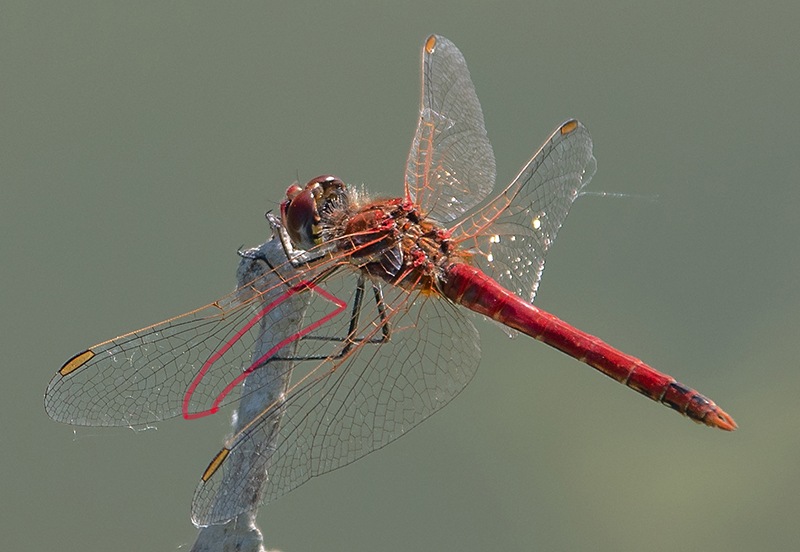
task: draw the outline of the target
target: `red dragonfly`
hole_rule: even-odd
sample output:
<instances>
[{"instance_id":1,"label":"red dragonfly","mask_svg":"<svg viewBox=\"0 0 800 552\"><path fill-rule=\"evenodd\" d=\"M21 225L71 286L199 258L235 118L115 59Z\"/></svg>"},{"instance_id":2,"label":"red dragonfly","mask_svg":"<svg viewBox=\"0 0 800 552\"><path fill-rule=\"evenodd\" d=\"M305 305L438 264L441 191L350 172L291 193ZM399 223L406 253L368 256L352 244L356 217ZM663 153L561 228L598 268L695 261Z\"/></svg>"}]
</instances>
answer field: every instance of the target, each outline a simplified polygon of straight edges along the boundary
<instances>
[{"instance_id":1,"label":"red dragonfly","mask_svg":"<svg viewBox=\"0 0 800 552\"><path fill-rule=\"evenodd\" d=\"M422 46L422 107L406 167L404 195L395 199L373 199L332 176L317 177L304 186L290 185L279 218L267 215L286 255L281 265L271 264L262 274L248 273L235 292L205 307L91 347L68 360L51 381L45 396L46 411L56 420L77 425L124 426L144 424L180 415L187 420L216 413L220 407L246 396L256 387L248 378L269 372L268 380L282 379L281 391L266 402L256 416L237 430L203 475L193 502L193 520L198 526L224 522L243 512L254 501L273 500L313 477L349 463L399 437L453 399L473 377L480 360L478 332L461 306L548 344L701 424L734 431L735 421L709 398L531 304L542 274L545 256L572 205L597 168L588 131L575 119L560 125L508 186L489 199L495 180L495 158L486 134L482 112L464 58L453 42L431 35ZM237 452L259 446L255 459L224 476ZM271 262L251 249L247 261ZM285 320L292 319L294 330L286 330Z\"/></svg>"}]
</instances>

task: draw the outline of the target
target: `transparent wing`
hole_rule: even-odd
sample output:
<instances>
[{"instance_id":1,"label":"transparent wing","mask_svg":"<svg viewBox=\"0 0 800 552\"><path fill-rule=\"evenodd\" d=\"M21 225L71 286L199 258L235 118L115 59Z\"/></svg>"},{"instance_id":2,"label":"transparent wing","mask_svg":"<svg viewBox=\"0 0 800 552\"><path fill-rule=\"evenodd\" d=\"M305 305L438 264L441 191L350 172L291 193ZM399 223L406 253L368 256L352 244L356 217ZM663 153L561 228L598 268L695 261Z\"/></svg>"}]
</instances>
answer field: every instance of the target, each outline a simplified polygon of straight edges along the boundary
<instances>
[{"instance_id":1,"label":"transparent wing","mask_svg":"<svg viewBox=\"0 0 800 552\"><path fill-rule=\"evenodd\" d=\"M367 282L365 297L357 314L357 322L345 331L350 340L336 340L323 328L298 342L291 385L283 397L266 408L262 416L233 437L208 468L196 491L192 508L193 521L199 525L221 523L248 509L248 505L277 498L313 477L343 466L400 437L447 403L465 387L474 374L479 362L478 334L473 324L449 303L437 298L390 287L382 299L377 298L371 283ZM333 296L346 297L354 278L337 278L324 281L319 287ZM351 296L348 304L354 305L357 301Z\"/></svg>"},{"instance_id":2,"label":"transparent wing","mask_svg":"<svg viewBox=\"0 0 800 552\"><path fill-rule=\"evenodd\" d=\"M238 386L248 374L270 362L273 356L285 355L309 328L303 326L304 314L319 320L344 307L320 299L297 284L310 275L297 274L291 279L281 279L272 271L214 303L188 313L96 345L68 360L51 381L45 395L45 410L55 420L76 425L95 426L136 426L180 415L187 419L213 414L222 406L241 398ZM266 333L285 337L282 342L256 359L251 358L252 347Z\"/></svg>"},{"instance_id":3,"label":"transparent wing","mask_svg":"<svg viewBox=\"0 0 800 552\"><path fill-rule=\"evenodd\" d=\"M425 214L441 222L452 221L484 199L493 188L496 174L494 154L486 133L481 108L463 56L453 43L443 37L433 35L427 39L422 52L422 85L420 117L407 162L405 186L406 196L420 206Z\"/></svg>"},{"instance_id":4,"label":"transparent wing","mask_svg":"<svg viewBox=\"0 0 800 552\"><path fill-rule=\"evenodd\" d=\"M591 138L585 127L576 120L569 120L558 127L508 187L486 205L451 229L455 240L474 255L474 263L502 284L522 297L533 300L544 268L545 257L573 202L591 179L596 169L596 162L593 156Z\"/></svg>"},{"instance_id":5,"label":"transparent wing","mask_svg":"<svg viewBox=\"0 0 800 552\"><path fill-rule=\"evenodd\" d=\"M453 305L439 298L392 287L385 292L347 265L317 281L315 276L339 265L336 259L311 270L288 270L290 277L277 278L273 269L217 302L197 310L92 347L65 363L50 383L45 398L46 411L53 419L71 424L98 426L135 426L179 415L190 419L212 414L224 405L268 387L273 390L252 421L241 426L199 486L193 504L193 520L199 525L219 523L251 509L263 499L275 499L311 478L351 462L403 435L457 395L473 377L480 357L477 330Z\"/></svg>"}]
</instances>

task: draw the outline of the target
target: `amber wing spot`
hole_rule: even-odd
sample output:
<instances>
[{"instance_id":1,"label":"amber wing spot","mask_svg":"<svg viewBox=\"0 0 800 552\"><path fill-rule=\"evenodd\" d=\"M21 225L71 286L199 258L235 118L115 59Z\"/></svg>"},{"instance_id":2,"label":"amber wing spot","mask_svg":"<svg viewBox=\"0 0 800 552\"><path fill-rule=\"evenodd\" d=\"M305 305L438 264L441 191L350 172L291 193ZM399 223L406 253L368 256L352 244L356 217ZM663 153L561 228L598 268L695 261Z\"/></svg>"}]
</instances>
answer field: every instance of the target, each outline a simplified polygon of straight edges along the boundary
<instances>
[{"instance_id":1,"label":"amber wing spot","mask_svg":"<svg viewBox=\"0 0 800 552\"><path fill-rule=\"evenodd\" d=\"M425 45L425 50L428 54L432 54L434 51L437 42L436 35L432 35L426 40Z\"/></svg>"},{"instance_id":2,"label":"amber wing spot","mask_svg":"<svg viewBox=\"0 0 800 552\"><path fill-rule=\"evenodd\" d=\"M230 448L223 448L212 460L204 472L202 476L202 481L207 482L214 474L219 468L222 464L230 452Z\"/></svg>"},{"instance_id":3,"label":"amber wing spot","mask_svg":"<svg viewBox=\"0 0 800 552\"><path fill-rule=\"evenodd\" d=\"M70 359L60 368L59 373L62 377L68 375L78 369L95 356L95 353L91 350L87 350L74 356Z\"/></svg>"},{"instance_id":4,"label":"amber wing spot","mask_svg":"<svg viewBox=\"0 0 800 552\"><path fill-rule=\"evenodd\" d=\"M578 126L578 121L573 119L563 124L560 129L562 135L566 135L574 131Z\"/></svg>"}]
</instances>

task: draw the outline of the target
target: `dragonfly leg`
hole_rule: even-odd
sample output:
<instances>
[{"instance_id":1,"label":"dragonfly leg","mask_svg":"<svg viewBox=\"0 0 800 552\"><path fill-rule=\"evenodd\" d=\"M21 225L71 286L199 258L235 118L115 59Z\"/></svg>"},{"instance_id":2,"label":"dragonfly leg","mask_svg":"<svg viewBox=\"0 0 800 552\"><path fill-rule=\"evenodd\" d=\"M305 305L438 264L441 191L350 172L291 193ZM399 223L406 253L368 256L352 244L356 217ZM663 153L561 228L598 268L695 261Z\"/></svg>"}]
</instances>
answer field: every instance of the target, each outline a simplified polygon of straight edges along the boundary
<instances>
[{"instance_id":1,"label":"dragonfly leg","mask_svg":"<svg viewBox=\"0 0 800 552\"><path fill-rule=\"evenodd\" d=\"M370 283L372 290L380 325L380 335L376 336L374 331L368 337L358 336L359 324L365 299L366 276L361 275L359 279L354 294L350 320L346 336L342 337L336 336L306 335L301 339L308 340L345 343L343 347L334 355L310 355L298 357L273 357L268 360L300 361L337 359L346 356L354 346L363 343L379 345L388 341L391 335L390 325L387 316L383 293L381 287L375 283Z\"/></svg>"},{"instance_id":2,"label":"dragonfly leg","mask_svg":"<svg viewBox=\"0 0 800 552\"><path fill-rule=\"evenodd\" d=\"M390 326L386 314L382 288L379 284L372 283L374 297L381 321L382 340L376 341L371 341L377 343L382 343L387 341L391 338Z\"/></svg>"}]
</instances>

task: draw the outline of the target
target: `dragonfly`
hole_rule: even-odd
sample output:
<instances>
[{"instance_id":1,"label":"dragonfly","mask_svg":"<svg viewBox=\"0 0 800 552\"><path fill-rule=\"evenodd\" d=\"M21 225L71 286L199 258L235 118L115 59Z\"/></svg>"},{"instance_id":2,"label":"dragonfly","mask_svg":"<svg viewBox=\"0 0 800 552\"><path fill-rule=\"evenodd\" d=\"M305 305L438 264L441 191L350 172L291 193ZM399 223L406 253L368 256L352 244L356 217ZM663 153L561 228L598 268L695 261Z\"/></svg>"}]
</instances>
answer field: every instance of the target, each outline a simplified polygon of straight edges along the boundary
<instances>
[{"instance_id":1,"label":"dragonfly","mask_svg":"<svg viewBox=\"0 0 800 552\"><path fill-rule=\"evenodd\" d=\"M270 502L316 476L350 463L404 435L459 394L474 376L480 361L479 335L469 311L485 316L514 334L522 333L558 349L645 396L707 426L729 431L736 429L735 420L706 396L533 305L547 254L571 206L596 172L590 135L583 124L573 118L558 126L508 186L492 194L497 170L480 105L463 55L451 41L433 34L424 43L422 50L422 88L419 118L407 160L402 197L379 199L328 174L288 188L278 215L267 215L283 256L279 264L249 252L250 260L270 262L266 270L242 282L234 292L200 309L100 343L70 358L54 376L45 394L46 411L55 421L88 426L137 426L179 416L189 421L209 415L253 392L247 378L267 373L261 384L282 380L281 391L266 401L255 416L232 434L204 472L192 502L192 520L199 526L223 523L242 513L253 501ZM237 453L259 446L255 459L230 470ZM294 321L290 331L276 319Z\"/></svg>"}]
</instances>

